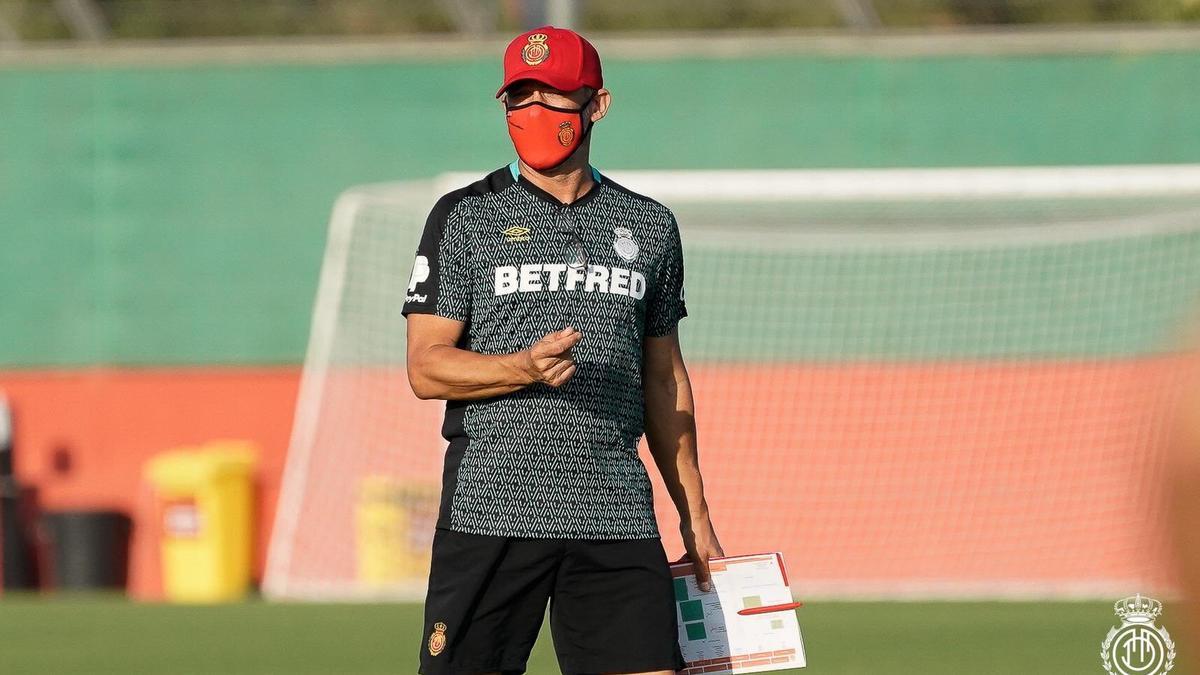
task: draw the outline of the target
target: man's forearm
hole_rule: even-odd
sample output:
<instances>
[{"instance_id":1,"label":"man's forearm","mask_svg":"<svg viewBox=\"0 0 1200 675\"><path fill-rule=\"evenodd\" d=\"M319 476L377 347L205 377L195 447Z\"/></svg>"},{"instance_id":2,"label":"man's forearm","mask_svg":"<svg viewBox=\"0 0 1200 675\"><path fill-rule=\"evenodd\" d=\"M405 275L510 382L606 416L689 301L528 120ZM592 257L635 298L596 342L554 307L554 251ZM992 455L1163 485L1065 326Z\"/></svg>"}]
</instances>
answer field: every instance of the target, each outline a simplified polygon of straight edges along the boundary
<instances>
[{"instance_id":1,"label":"man's forearm","mask_svg":"<svg viewBox=\"0 0 1200 675\"><path fill-rule=\"evenodd\" d=\"M521 389L535 381L527 365L529 358L527 352L499 355L486 355L445 345L437 344L424 349L414 363L410 363L409 373L414 392L423 399L470 400L502 395Z\"/></svg>"},{"instance_id":2,"label":"man's forearm","mask_svg":"<svg viewBox=\"0 0 1200 675\"><path fill-rule=\"evenodd\" d=\"M649 448L684 525L709 519L698 461L694 402L689 379L685 371L669 376L648 379L644 386L646 417L646 432Z\"/></svg>"}]
</instances>

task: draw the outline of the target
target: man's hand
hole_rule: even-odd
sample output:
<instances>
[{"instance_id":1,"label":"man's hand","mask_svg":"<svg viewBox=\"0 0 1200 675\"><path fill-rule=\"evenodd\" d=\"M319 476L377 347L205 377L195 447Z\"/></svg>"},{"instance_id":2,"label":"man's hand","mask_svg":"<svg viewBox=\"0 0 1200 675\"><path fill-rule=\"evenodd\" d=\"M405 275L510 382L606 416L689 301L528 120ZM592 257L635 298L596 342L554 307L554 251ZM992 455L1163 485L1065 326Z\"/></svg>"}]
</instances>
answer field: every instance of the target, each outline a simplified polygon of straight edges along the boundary
<instances>
[{"instance_id":1,"label":"man's hand","mask_svg":"<svg viewBox=\"0 0 1200 675\"><path fill-rule=\"evenodd\" d=\"M526 350L498 355L482 354L457 347L465 330L465 322L427 313L413 313L407 316L408 326L407 371L414 394L420 399L475 400L504 395L524 388L536 382L544 382L556 388L570 379L576 370L570 349L580 341L581 334L571 327L548 334Z\"/></svg>"},{"instance_id":2,"label":"man's hand","mask_svg":"<svg viewBox=\"0 0 1200 675\"><path fill-rule=\"evenodd\" d=\"M576 371L576 365L570 350L581 339L582 333L569 326L564 329L547 334L527 349L520 353L523 358L524 368L533 382L541 382L553 387L559 387L570 379Z\"/></svg>"},{"instance_id":3,"label":"man's hand","mask_svg":"<svg viewBox=\"0 0 1200 675\"><path fill-rule=\"evenodd\" d=\"M725 555L713 528L711 521L708 517L703 517L692 523L681 523L680 528L685 548L687 553L676 562L692 561L697 584L701 590L707 592L711 590L711 576L709 566L709 559L715 557L721 557Z\"/></svg>"}]
</instances>

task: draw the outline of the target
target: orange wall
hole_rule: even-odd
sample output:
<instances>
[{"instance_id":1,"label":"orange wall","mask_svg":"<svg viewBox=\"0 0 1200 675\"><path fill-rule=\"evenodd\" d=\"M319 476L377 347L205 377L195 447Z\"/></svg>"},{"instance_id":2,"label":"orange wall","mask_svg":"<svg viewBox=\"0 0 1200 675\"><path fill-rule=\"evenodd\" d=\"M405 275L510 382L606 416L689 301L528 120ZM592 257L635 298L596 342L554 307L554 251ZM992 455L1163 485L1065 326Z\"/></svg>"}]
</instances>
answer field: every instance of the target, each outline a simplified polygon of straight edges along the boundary
<instances>
[{"instance_id":1,"label":"orange wall","mask_svg":"<svg viewBox=\"0 0 1200 675\"><path fill-rule=\"evenodd\" d=\"M1164 459L1161 431L1181 361L1171 356L1120 360L790 364L756 366L707 364L693 371L705 491L727 552L784 551L792 575L836 594L946 584L988 594L1009 582L1029 588L1110 587L1136 582L1151 588L1170 584L1164 539L1161 476ZM657 506L669 550L681 551L668 504L659 498Z\"/></svg>"},{"instance_id":2,"label":"orange wall","mask_svg":"<svg viewBox=\"0 0 1200 675\"><path fill-rule=\"evenodd\" d=\"M1080 580L1166 580L1158 481L1162 461L1157 434L1168 397L1163 385L1178 366L1170 357L1089 362L882 364L704 364L690 369L696 389L701 456L710 506L727 552L783 550L795 577L816 581L988 583L1008 579L1055 585ZM140 470L144 460L165 449L223 438L250 439L263 449L258 475L261 498L257 561L261 571L300 378L297 367L0 372L0 384L14 407L19 479L39 487L43 508L103 507L126 510L145 521L145 503L138 513ZM655 471L651 469L667 552L676 558L681 551L674 513ZM425 426L429 402L397 401L396 415ZM134 568L133 586L145 592L158 575L142 563ZM72 459L66 473L55 470L55 455L65 451ZM143 536L141 555L152 549Z\"/></svg>"},{"instance_id":3,"label":"orange wall","mask_svg":"<svg viewBox=\"0 0 1200 675\"><path fill-rule=\"evenodd\" d=\"M294 367L265 368L91 369L72 371L0 371L0 388L8 397L14 416L16 474L22 483L36 485L42 509L105 508L125 511L135 516L135 537L146 532L136 532L142 464L161 451L222 438L250 439L262 448L258 473L260 525L256 559L261 571L289 435L300 370ZM56 468L64 455L70 459L65 471ZM145 580L130 579L135 586Z\"/></svg>"}]
</instances>

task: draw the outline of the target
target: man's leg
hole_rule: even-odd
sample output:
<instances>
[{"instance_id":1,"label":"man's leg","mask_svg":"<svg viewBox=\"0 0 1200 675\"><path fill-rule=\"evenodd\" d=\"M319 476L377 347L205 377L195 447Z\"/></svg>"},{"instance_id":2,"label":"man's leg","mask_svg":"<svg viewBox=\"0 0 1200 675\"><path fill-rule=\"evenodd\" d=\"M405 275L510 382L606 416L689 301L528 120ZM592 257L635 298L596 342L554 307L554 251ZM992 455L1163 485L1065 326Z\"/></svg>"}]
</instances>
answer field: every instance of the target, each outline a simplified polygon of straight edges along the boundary
<instances>
[{"instance_id":1,"label":"man's leg","mask_svg":"<svg viewBox=\"0 0 1200 675\"><path fill-rule=\"evenodd\" d=\"M555 582L551 605L551 627L560 667L564 675L631 674L653 673L669 675L685 667L678 643L677 612L669 564L659 538L626 540L570 540Z\"/></svg>"},{"instance_id":2,"label":"man's leg","mask_svg":"<svg viewBox=\"0 0 1200 675\"><path fill-rule=\"evenodd\" d=\"M439 529L435 533L420 657L421 675L512 675L524 672L528 656L538 635L562 552L562 545L545 540L484 536Z\"/></svg>"}]
</instances>

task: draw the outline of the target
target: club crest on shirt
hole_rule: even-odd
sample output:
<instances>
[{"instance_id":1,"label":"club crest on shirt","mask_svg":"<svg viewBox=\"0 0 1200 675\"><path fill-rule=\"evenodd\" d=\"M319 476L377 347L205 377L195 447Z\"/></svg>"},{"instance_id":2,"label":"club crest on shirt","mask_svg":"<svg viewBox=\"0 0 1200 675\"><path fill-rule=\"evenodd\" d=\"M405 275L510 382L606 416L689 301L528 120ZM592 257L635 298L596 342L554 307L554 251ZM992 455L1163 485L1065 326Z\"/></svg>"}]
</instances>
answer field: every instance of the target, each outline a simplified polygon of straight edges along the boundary
<instances>
[{"instance_id":1,"label":"club crest on shirt","mask_svg":"<svg viewBox=\"0 0 1200 675\"><path fill-rule=\"evenodd\" d=\"M632 237L632 231L628 228L622 227L618 227L613 229L616 236L613 246L616 252L620 257L627 261L632 261L637 258L639 251L639 247L636 241Z\"/></svg>"},{"instance_id":2,"label":"club crest on shirt","mask_svg":"<svg viewBox=\"0 0 1200 675\"><path fill-rule=\"evenodd\" d=\"M530 66L535 66L541 64L548 58L549 52L549 47L546 43L548 36L543 33L535 33L528 36L526 45L522 48L521 55L523 61Z\"/></svg>"},{"instance_id":3,"label":"club crest on shirt","mask_svg":"<svg viewBox=\"0 0 1200 675\"><path fill-rule=\"evenodd\" d=\"M436 656L442 652L446 645L446 637L445 632L447 627L445 623L441 622L434 623L434 631L429 638L428 649L431 656Z\"/></svg>"},{"instance_id":4,"label":"club crest on shirt","mask_svg":"<svg viewBox=\"0 0 1200 675\"><path fill-rule=\"evenodd\" d=\"M563 147L569 147L575 136L575 131L570 121L565 121L560 124L557 136L558 140Z\"/></svg>"}]
</instances>

